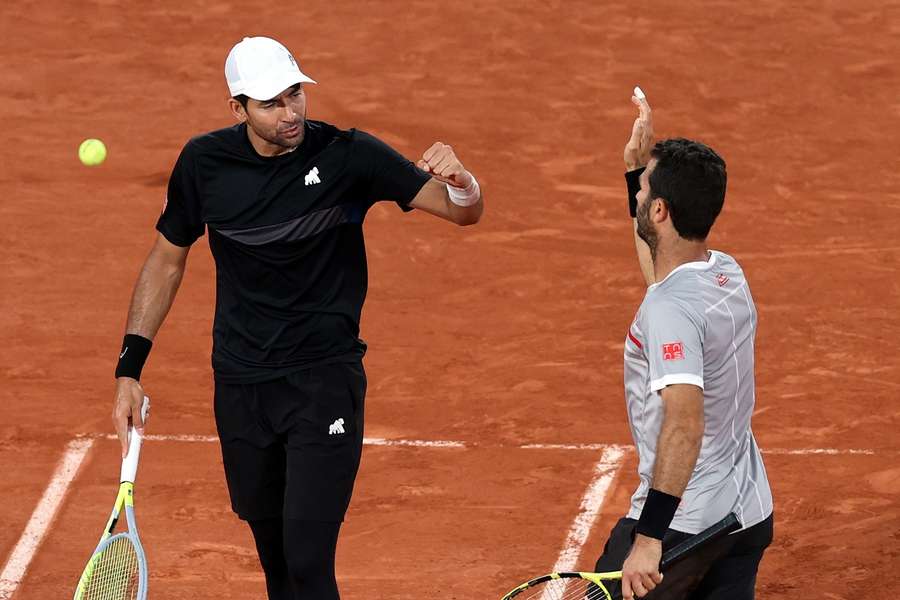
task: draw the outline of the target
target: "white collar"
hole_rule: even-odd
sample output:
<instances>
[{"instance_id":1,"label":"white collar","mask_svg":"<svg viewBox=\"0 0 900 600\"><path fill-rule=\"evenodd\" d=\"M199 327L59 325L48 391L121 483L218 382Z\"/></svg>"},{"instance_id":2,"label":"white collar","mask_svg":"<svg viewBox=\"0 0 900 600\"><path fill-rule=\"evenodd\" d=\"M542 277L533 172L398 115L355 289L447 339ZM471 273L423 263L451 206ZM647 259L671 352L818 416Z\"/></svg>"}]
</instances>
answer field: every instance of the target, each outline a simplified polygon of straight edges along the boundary
<instances>
[{"instance_id":1,"label":"white collar","mask_svg":"<svg viewBox=\"0 0 900 600\"><path fill-rule=\"evenodd\" d=\"M708 250L709 258L705 261L694 261L681 264L671 271L662 281L652 284L648 287L648 291L662 284L676 273L685 270L707 270L715 266L717 258L717 252L713 250Z\"/></svg>"}]
</instances>

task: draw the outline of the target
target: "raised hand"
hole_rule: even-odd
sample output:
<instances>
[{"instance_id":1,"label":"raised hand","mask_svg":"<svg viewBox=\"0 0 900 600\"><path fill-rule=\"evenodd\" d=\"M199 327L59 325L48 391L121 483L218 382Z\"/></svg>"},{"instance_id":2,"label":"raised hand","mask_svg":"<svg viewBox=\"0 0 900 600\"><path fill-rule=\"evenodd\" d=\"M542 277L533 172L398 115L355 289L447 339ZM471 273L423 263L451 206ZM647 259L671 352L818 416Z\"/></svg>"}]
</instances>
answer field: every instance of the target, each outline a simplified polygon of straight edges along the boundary
<instances>
[{"instance_id":1,"label":"raised hand","mask_svg":"<svg viewBox=\"0 0 900 600\"><path fill-rule=\"evenodd\" d=\"M624 159L627 170L631 171L646 166L649 161L652 148L654 135L651 109L645 96L642 92L638 95L633 95L630 100L639 108L639 115L634 122L630 138L624 147ZM640 88L636 88L637 93Z\"/></svg>"}]
</instances>

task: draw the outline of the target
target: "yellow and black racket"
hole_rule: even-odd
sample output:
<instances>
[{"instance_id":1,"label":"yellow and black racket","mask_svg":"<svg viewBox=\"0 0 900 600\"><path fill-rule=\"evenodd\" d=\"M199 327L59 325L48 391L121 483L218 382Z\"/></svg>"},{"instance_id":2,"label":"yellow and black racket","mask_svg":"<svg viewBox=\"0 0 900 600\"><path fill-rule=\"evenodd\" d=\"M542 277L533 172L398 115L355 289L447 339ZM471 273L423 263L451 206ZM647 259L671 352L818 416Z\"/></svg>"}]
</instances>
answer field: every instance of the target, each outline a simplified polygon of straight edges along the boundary
<instances>
[{"instance_id":1,"label":"yellow and black racket","mask_svg":"<svg viewBox=\"0 0 900 600\"><path fill-rule=\"evenodd\" d=\"M74 595L74 600L147 600L147 564L139 537L134 515L133 489L142 440L141 436L133 426L129 426L129 446L127 454L122 462L119 491L112 511L98 545L83 571ZM129 531L112 535L123 507ZM150 400L145 396L141 416L146 419Z\"/></svg>"},{"instance_id":2,"label":"yellow and black racket","mask_svg":"<svg viewBox=\"0 0 900 600\"><path fill-rule=\"evenodd\" d=\"M510 600L514 598L522 600L615 600L606 585L622 579L622 571L615 571L603 573L577 572L566 572L552 573L532 579L518 586L504 596L501 600ZM738 529L742 526L734 514L730 512L728 516L705 530L687 539L664 553L660 565L660 571L664 571L674 563L706 544Z\"/></svg>"}]
</instances>

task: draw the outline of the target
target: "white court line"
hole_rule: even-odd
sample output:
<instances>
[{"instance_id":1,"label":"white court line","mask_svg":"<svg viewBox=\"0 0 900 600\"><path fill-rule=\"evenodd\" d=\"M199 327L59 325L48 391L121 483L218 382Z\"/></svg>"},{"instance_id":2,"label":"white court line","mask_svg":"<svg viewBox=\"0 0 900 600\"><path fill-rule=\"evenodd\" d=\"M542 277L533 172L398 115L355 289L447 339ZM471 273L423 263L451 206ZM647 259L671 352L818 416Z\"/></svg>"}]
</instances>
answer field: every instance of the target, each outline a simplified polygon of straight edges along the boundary
<instances>
[{"instance_id":1,"label":"white court line","mask_svg":"<svg viewBox=\"0 0 900 600\"><path fill-rule=\"evenodd\" d=\"M453 448L464 448L468 446L465 442L457 441L402 439L389 440L384 438L371 438L365 437L363 441L365 445L380 446L401 446L424 447ZM144 441L166 441L207 443L218 442L219 438L217 436L195 435L157 435L149 434L144 437ZM117 439L116 434L109 434L104 436L98 436L107 439Z\"/></svg>"},{"instance_id":2,"label":"white court line","mask_svg":"<svg viewBox=\"0 0 900 600\"><path fill-rule=\"evenodd\" d=\"M402 446L425 447L458 448L464 448L468 446L465 442L455 441L427 440L393 440L381 438L364 438L363 443L367 445L382 446Z\"/></svg>"},{"instance_id":3,"label":"white court line","mask_svg":"<svg viewBox=\"0 0 900 600\"><path fill-rule=\"evenodd\" d=\"M604 450L594 469L594 476L582 498L579 512L576 516L571 525L562 549L551 572L570 571L574 569L580 556L582 548L585 544L615 476L622 463L626 448L621 446L608 446Z\"/></svg>"},{"instance_id":4,"label":"white court line","mask_svg":"<svg viewBox=\"0 0 900 600\"><path fill-rule=\"evenodd\" d=\"M525 449L547 449L570 450L601 450L610 446L610 444L596 443L589 443L587 444L527 444L518 446L518 448Z\"/></svg>"},{"instance_id":5,"label":"white court line","mask_svg":"<svg viewBox=\"0 0 900 600\"><path fill-rule=\"evenodd\" d=\"M363 441L365 445L380 446L398 446L440 448L508 448L527 449L595 451L610 448L618 448L624 450L633 450L634 446L599 443L547 444L537 443L517 445L493 444L452 440L393 439L365 437ZM900 451L890 450L823 448L806 448L796 449L772 448L762 450L762 454L781 455L874 455L878 453L896 453ZM163 441L207 443L218 442L218 437L213 435L167 434L148 434L144 439L148 441ZM117 439L115 434L91 434L78 437L82 439Z\"/></svg>"},{"instance_id":6,"label":"white court line","mask_svg":"<svg viewBox=\"0 0 900 600\"><path fill-rule=\"evenodd\" d=\"M602 450L601 458L595 467L594 478L582 499L580 511L573 522L553 571L570 570L574 568L611 484L626 451L633 450L633 446L594 443L578 444L536 444L510 445L444 440L364 438L365 445L382 446L402 446L436 448L504 448L595 451ZM34 555L53 520L70 485L95 439L116 439L115 434L80 435L69 443L43 495L39 501L22 535L14 547L0 575L0 600L10 600L18 587ZM775 449L763 450L764 454L787 455L874 455L877 451L869 449L808 448L804 449ZM166 441L212 443L218 441L218 437L210 435L169 435L152 434L145 437L148 441Z\"/></svg>"},{"instance_id":7,"label":"white court line","mask_svg":"<svg viewBox=\"0 0 900 600\"><path fill-rule=\"evenodd\" d=\"M143 437L144 441L165 441L188 442L199 442L206 443L217 442L219 438L217 436L199 435L158 435L150 434ZM117 439L116 434L111 434L104 436L107 439Z\"/></svg>"},{"instance_id":8,"label":"white court line","mask_svg":"<svg viewBox=\"0 0 900 600\"><path fill-rule=\"evenodd\" d=\"M783 455L872 455L876 454L876 450L866 449L846 449L824 448L788 449L779 448L763 449L762 454Z\"/></svg>"},{"instance_id":9,"label":"white court line","mask_svg":"<svg viewBox=\"0 0 900 600\"><path fill-rule=\"evenodd\" d=\"M51 478L50 482L34 511L22 535L14 547L10 556L0 575L0 600L10 600L21 582L33 556L52 522L63 499L82 462L93 444L94 439L73 439L68 445L63 456Z\"/></svg>"}]
</instances>

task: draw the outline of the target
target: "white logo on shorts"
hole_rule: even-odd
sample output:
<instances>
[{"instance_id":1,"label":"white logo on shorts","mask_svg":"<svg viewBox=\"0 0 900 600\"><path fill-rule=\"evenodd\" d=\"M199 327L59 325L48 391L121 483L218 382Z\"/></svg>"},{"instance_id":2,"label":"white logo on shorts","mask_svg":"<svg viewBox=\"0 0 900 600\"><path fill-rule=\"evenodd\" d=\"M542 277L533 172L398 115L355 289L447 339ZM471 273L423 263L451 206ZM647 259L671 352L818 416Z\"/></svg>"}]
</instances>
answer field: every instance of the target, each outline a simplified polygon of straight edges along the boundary
<instances>
[{"instance_id":1,"label":"white logo on shorts","mask_svg":"<svg viewBox=\"0 0 900 600\"><path fill-rule=\"evenodd\" d=\"M335 421L329 426L329 435L344 434L345 430L343 426L344 422L344 418L340 418Z\"/></svg>"},{"instance_id":2,"label":"white logo on shorts","mask_svg":"<svg viewBox=\"0 0 900 600\"><path fill-rule=\"evenodd\" d=\"M305 176L305 186L321 183L319 176L319 171L317 167L313 167Z\"/></svg>"}]
</instances>

